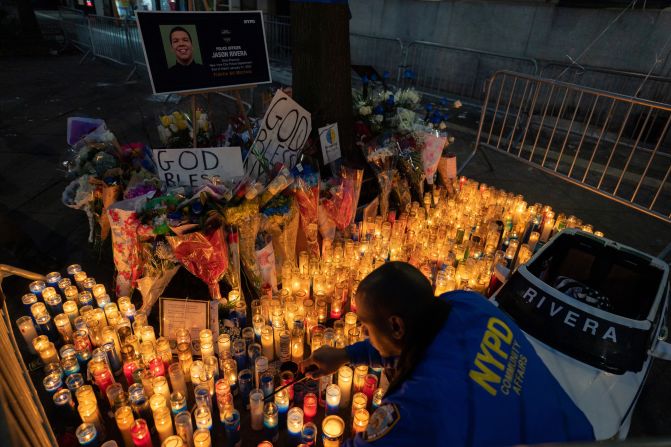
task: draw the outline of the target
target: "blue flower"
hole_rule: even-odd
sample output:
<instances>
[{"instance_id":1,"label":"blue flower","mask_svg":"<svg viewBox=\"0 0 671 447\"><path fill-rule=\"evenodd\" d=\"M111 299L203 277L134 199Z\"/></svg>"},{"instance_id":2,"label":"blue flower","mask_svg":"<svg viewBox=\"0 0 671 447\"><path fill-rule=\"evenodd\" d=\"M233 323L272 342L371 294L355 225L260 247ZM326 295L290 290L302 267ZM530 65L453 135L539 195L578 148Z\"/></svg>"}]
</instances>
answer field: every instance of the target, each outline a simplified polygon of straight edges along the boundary
<instances>
[{"instance_id":1,"label":"blue flower","mask_svg":"<svg viewBox=\"0 0 671 447\"><path fill-rule=\"evenodd\" d=\"M415 73L410 69L406 69L404 72L404 78L409 79L414 79L415 77Z\"/></svg>"},{"instance_id":2,"label":"blue flower","mask_svg":"<svg viewBox=\"0 0 671 447\"><path fill-rule=\"evenodd\" d=\"M383 114L384 110L382 106L381 105L377 105L373 110L374 114L379 115Z\"/></svg>"},{"instance_id":3,"label":"blue flower","mask_svg":"<svg viewBox=\"0 0 671 447\"><path fill-rule=\"evenodd\" d=\"M394 104L395 100L394 95L389 95L387 99L387 104L390 105L390 106Z\"/></svg>"},{"instance_id":4,"label":"blue flower","mask_svg":"<svg viewBox=\"0 0 671 447\"><path fill-rule=\"evenodd\" d=\"M431 123L434 124L438 124L442 121L441 120L440 116L433 115L431 118Z\"/></svg>"},{"instance_id":5,"label":"blue flower","mask_svg":"<svg viewBox=\"0 0 671 447\"><path fill-rule=\"evenodd\" d=\"M390 77L390 72L387 70L386 69L383 73L383 79L389 79Z\"/></svg>"},{"instance_id":6,"label":"blue flower","mask_svg":"<svg viewBox=\"0 0 671 447\"><path fill-rule=\"evenodd\" d=\"M425 108L427 112L431 112L433 109L433 104L431 103L429 103L425 105Z\"/></svg>"},{"instance_id":7,"label":"blue flower","mask_svg":"<svg viewBox=\"0 0 671 447\"><path fill-rule=\"evenodd\" d=\"M443 106L447 106L448 100L447 102L447 98L443 97L440 100L440 105Z\"/></svg>"}]
</instances>

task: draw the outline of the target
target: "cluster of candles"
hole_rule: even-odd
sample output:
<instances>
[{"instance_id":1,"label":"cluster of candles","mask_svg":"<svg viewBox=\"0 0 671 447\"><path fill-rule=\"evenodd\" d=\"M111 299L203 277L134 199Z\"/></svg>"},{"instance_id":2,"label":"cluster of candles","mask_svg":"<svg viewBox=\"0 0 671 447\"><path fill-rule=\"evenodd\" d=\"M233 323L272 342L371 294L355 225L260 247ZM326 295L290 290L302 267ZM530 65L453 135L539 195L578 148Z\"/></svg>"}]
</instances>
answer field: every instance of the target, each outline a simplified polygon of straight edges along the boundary
<instances>
[{"instance_id":1,"label":"cluster of candles","mask_svg":"<svg viewBox=\"0 0 671 447\"><path fill-rule=\"evenodd\" d=\"M462 178L448 191L438 188L424 196L424 205L415 202L396 218L372 218L353 226L347 239L323 245L321 259L300 251L297 265L287 262L281 268L282 288L250 302L251 311L236 289L226 299L242 332L238 340L225 333L215 339L211 329L202 329L197 335L200 351L195 359L191 333L184 328L171 335L176 343L176 361L168 338L157 337L145 314L137 311L127 296L112 302L103 285L98 284L77 265L68 267L66 279L56 272L47 275L47 282L35 281L22 300L29 314L16 321L29 347L45 364L44 388L53 398L54 405L83 422L76 431L81 446L97 445L106 435L100 408L110 408L126 447L153 446L152 436L166 446L206 447L212 444L212 429L223 425L228 446L240 444L240 410L249 408L252 430L263 431L266 445L277 440L280 428L286 427L289 444L314 444L318 436L317 413L323 407L322 439L325 446L338 446L348 430L352 435L366 430L370 415L382 402L381 369L362 365L342 366L336 373L314 381L298 381L296 364L321 346L341 348L364 339L354 299L359 282L375 268L390 260L407 261L419 268L434 285L436 295L459 288L487 293L498 265L510 271L527 262L535 250L561 229L577 227L593 233L592 228L572 216L556 215L549 206L529 205L522 198ZM234 404L234 396L238 396L238 410Z\"/></svg>"},{"instance_id":2,"label":"cluster of candles","mask_svg":"<svg viewBox=\"0 0 671 447\"><path fill-rule=\"evenodd\" d=\"M156 439L166 446L208 447L212 442L212 430L223 425L228 446L240 444L240 411L249 409L252 430L262 431L268 443L278 440L280 427L286 427L289 443L312 445L317 441L319 430L316 424L319 409L323 407L322 438L325 445L338 447L345 435L347 424L340 414L347 413L352 435L365 430L371 412L380 405L384 391L379 386L381 370L362 365L341 367L337 373L317 380L299 381L297 364L311 351L325 345L343 347L364 338L355 312L345 312L343 306L333 306L330 291L317 289L317 304L301 290L282 289L278 294L251 301L251 314L236 289L227 296L243 328L239 340L223 333L215 340L211 330L203 329L197 334L200 355L194 357L191 331L179 328L175 333L176 360L168 338L156 336L144 313L136 311L128 297L120 297L115 304L102 286L75 265L68 267L69 278L61 278L56 271L47 275L47 282L35 281L22 299L31 315L18 318L17 324L27 344L40 358L44 366L43 387L52 398L60 416L73 425L79 424L76 434L82 446L97 446L106 438L105 414L112 414L125 446L150 447ZM234 396L239 396L238 410L234 404Z\"/></svg>"}]
</instances>

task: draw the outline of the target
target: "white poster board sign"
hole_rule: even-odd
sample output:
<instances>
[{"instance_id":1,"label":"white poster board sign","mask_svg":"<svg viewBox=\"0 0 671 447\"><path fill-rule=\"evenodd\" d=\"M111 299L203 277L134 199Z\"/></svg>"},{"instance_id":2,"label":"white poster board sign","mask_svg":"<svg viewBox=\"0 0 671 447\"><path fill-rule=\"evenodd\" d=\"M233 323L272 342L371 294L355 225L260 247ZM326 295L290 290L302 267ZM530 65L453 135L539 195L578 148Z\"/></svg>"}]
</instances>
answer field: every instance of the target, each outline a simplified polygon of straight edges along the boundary
<instances>
[{"instance_id":1,"label":"white poster board sign","mask_svg":"<svg viewBox=\"0 0 671 447\"><path fill-rule=\"evenodd\" d=\"M211 148L165 149L153 149L153 156L158 172L159 178L168 186L184 186L197 187L206 183L207 179L216 176L223 180L228 180L243 176L244 171L240 147L216 147Z\"/></svg>"},{"instance_id":2,"label":"white poster board sign","mask_svg":"<svg viewBox=\"0 0 671 447\"><path fill-rule=\"evenodd\" d=\"M279 89L270 104L261 124L259 132L253 145L253 150L246 160L246 172L256 178L261 171L261 166L258 157L264 157L271 165L280 162L291 168L295 165L298 154L309 137L311 130L311 114L304 109L290 97Z\"/></svg>"},{"instance_id":3,"label":"white poster board sign","mask_svg":"<svg viewBox=\"0 0 671 447\"><path fill-rule=\"evenodd\" d=\"M337 122L318 129L324 164L328 164L341 158L341 151L338 131Z\"/></svg>"}]
</instances>

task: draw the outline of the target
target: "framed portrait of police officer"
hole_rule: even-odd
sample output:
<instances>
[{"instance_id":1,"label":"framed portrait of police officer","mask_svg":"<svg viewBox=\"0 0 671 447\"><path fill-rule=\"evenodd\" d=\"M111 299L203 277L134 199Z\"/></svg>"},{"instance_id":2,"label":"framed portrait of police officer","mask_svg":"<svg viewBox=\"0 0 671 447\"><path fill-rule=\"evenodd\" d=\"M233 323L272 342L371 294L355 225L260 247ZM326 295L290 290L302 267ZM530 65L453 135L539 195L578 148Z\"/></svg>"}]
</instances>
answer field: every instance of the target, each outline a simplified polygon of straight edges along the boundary
<instances>
[{"instance_id":1,"label":"framed portrait of police officer","mask_svg":"<svg viewBox=\"0 0 671 447\"><path fill-rule=\"evenodd\" d=\"M141 40L153 90L155 94L194 92L257 85L271 82L262 13L258 11L210 12L137 12Z\"/></svg>"}]
</instances>

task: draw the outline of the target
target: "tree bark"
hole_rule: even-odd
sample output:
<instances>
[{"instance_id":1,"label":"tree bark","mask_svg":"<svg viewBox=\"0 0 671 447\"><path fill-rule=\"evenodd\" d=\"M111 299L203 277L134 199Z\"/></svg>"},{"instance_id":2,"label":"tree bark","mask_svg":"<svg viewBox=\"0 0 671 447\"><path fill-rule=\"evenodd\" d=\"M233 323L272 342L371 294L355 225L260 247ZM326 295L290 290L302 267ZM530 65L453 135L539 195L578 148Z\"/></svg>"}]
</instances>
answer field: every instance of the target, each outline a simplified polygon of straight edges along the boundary
<instances>
[{"instance_id":1,"label":"tree bark","mask_svg":"<svg viewBox=\"0 0 671 447\"><path fill-rule=\"evenodd\" d=\"M293 98L312 115L313 136L319 146L317 129L327 124L337 123L343 160L348 165L362 167L365 163L359 149L354 145L353 132L349 30L350 13L347 4L332 4L291 2L291 13ZM321 150L318 150L318 157L323 167Z\"/></svg>"}]
</instances>

